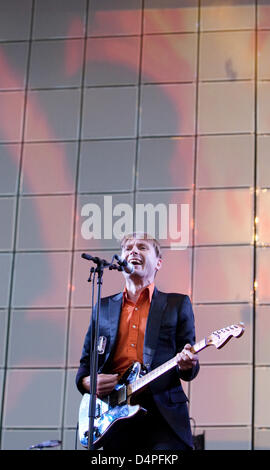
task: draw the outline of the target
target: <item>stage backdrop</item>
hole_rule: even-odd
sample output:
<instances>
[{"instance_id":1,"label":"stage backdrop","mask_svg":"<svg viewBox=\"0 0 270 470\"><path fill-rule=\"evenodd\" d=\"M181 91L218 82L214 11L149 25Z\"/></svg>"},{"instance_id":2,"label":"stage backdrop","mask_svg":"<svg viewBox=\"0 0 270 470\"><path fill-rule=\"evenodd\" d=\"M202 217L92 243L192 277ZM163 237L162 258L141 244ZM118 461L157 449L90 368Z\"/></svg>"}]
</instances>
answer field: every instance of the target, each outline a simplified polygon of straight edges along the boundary
<instances>
[{"instance_id":1,"label":"stage backdrop","mask_svg":"<svg viewBox=\"0 0 270 470\"><path fill-rule=\"evenodd\" d=\"M23 449L47 439L61 439L63 449L74 449L80 395L74 383L83 340L90 318L91 291L87 281L90 264L80 257L86 251L109 260L120 248L115 234L122 231L127 214L135 220L137 209L150 203L156 210L156 236L162 231L164 266L157 278L158 289L189 294L193 302L198 340L223 326L242 321L246 327L244 337L232 340L223 350L208 349L200 353L201 372L193 382L184 386L189 398L190 415L196 422L196 432L205 431L206 449L270 449L270 427L269 391L270 383L270 288L270 155L270 2L261 0L128 0L0 0L0 389L1 449ZM172 247L173 235L158 219L170 207L177 208L171 223L177 222L180 235L178 247ZM123 289L122 273L105 272L102 292L104 296Z\"/></svg>"}]
</instances>

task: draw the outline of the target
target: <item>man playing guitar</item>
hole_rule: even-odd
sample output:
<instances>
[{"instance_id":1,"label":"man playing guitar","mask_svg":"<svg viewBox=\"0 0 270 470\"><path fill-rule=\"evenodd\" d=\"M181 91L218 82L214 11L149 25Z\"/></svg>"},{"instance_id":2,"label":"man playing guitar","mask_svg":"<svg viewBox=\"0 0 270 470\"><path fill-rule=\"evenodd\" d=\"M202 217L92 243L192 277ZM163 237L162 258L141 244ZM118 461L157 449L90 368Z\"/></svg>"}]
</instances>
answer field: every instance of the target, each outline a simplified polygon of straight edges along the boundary
<instances>
[{"instance_id":1,"label":"man playing guitar","mask_svg":"<svg viewBox=\"0 0 270 470\"><path fill-rule=\"evenodd\" d=\"M124 292L101 299L99 334L107 339L104 353L99 358L97 384L97 396L101 398L111 394L126 370L135 362L143 363L148 372L176 356L176 366L149 385L138 397L138 403L148 412L136 419L126 420L125 425L111 433L110 437L103 445L103 449L107 451L130 450L191 450L193 446L187 404L187 398L182 388L181 380L189 381L195 378L199 370L198 356L190 349L195 342L194 316L189 296L175 293L162 293L155 287L154 280L162 265L162 256L159 242L148 235L134 233L124 237L121 244L122 250L121 258L134 266L133 273L123 272L126 284ZM91 333L89 326L84 343L80 364L76 379L77 387L81 393L89 392L90 387L89 366L89 348Z\"/></svg>"}]
</instances>

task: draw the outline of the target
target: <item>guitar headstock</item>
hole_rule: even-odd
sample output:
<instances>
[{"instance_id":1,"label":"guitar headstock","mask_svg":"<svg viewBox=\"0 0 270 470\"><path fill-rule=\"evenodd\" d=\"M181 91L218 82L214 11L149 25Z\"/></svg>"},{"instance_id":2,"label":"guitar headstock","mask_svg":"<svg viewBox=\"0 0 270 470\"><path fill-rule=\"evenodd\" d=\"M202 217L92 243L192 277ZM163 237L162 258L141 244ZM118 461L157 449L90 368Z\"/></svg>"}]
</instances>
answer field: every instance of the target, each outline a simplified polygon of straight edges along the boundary
<instances>
[{"instance_id":1,"label":"guitar headstock","mask_svg":"<svg viewBox=\"0 0 270 470\"><path fill-rule=\"evenodd\" d=\"M208 346L213 345L218 349L220 349L233 337L239 338L239 337L243 335L245 329L244 325L241 321L239 324L236 324L228 326L219 330L214 331L206 340Z\"/></svg>"}]
</instances>

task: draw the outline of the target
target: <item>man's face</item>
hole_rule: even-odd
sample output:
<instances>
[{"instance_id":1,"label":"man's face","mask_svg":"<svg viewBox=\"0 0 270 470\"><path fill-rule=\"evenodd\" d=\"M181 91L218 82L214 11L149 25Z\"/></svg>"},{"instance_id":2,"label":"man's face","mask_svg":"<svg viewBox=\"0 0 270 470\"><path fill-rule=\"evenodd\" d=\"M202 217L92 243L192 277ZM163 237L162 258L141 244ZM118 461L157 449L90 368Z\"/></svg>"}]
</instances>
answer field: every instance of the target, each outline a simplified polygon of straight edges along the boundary
<instances>
[{"instance_id":1,"label":"man's face","mask_svg":"<svg viewBox=\"0 0 270 470\"><path fill-rule=\"evenodd\" d=\"M162 263L161 259L157 257L153 244L147 240L143 239L139 239L128 239L123 247L122 252L122 259L126 260L134 266L134 273L130 276L136 275L152 282L154 278L156 271L160 269Z\"/></svg>"}]
</instances>

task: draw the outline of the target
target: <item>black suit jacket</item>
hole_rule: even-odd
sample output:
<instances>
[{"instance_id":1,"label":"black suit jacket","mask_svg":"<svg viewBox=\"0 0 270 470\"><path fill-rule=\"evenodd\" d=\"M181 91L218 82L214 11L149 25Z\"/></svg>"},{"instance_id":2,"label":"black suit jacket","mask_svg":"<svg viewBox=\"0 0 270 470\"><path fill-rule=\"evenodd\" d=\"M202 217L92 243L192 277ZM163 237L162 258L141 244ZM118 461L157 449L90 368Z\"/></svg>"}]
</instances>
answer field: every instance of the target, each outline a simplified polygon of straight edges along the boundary
<instances>
[{"instance_id":1,"label":"black suit jacket","mask_svg":"<svg viewBox=\"0 0 270 470\"><path fill-rule=\"evenodd\" d=\"M152 370L173 357L188 343L193 345L195 341L194 315L189 297L185 295L173 293L162 293L155 288L153 294L146 327L143 354L143 361L148 370ZM180 379L189 381L196 377L199 370L199 363L188 371L181 371L177 366L151 384L149 386L155 402L160 412L182 441L192 447L192 437L187 406L187 398L182 388ZM111 373L110 366L110 360L113 355L116 343L123 296L122 292L118 294L101 299L101 309L99 323L99 336L105 336L107 340L105 352L98 357L98 373ZM77 387L81 393L85 393L82 383L82 378L89 375L89 355L91 335L91 324L85 338L80 364L76 378Z\"/></svg>"}]
</instances>

